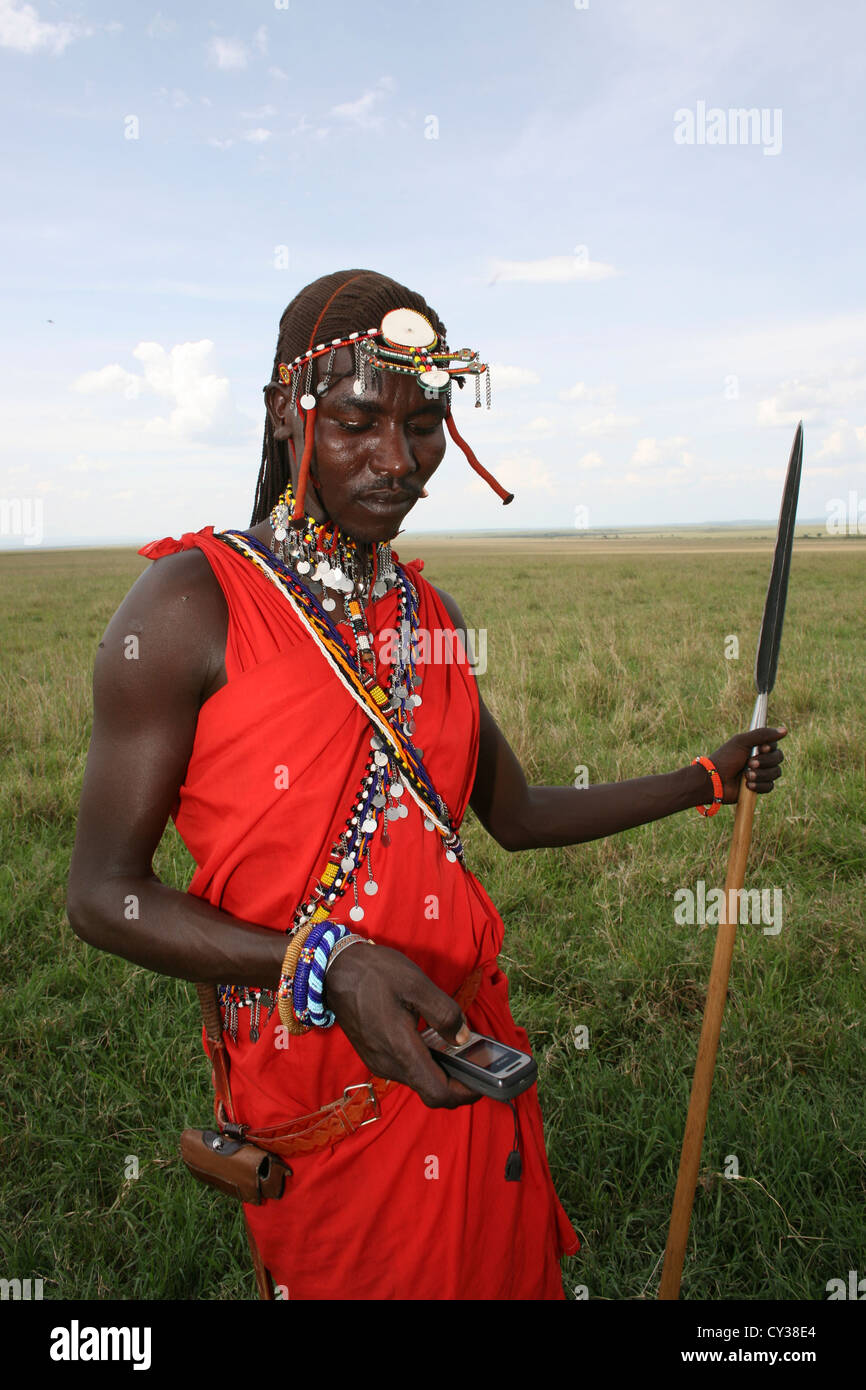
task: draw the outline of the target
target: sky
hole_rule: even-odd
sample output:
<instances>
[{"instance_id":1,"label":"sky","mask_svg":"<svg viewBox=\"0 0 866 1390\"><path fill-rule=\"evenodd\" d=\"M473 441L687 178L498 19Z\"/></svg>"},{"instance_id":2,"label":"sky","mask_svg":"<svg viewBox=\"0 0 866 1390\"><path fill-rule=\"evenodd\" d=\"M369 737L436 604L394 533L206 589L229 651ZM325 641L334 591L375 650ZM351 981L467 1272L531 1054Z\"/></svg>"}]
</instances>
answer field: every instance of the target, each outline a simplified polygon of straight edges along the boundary
<instances>
[{"instance_id":1,"label":"sky","mask_svg":"<svg viewBox=\"0 0 866 1390\"><path fill-rule=\"evenodd\" d=\"M866 12L853 0L819 6L799 0L571 0L309 4L298 0L127 5L0 0L0 89L3 186L0 382L0 547L147 541L204 527L248 527L261 453L264 403L282 310L304 284L344 267L380 270L423 294L445 322L451 348L472 347L491 365L492 410L473 410L473 392L455 393L455 421L480 459L516 497L507 509L452 444L407 530L588 528L775 519L796 421L806 430L800 518L866 514L866 307L863 260Z\"/></svg>"}]
</instances>

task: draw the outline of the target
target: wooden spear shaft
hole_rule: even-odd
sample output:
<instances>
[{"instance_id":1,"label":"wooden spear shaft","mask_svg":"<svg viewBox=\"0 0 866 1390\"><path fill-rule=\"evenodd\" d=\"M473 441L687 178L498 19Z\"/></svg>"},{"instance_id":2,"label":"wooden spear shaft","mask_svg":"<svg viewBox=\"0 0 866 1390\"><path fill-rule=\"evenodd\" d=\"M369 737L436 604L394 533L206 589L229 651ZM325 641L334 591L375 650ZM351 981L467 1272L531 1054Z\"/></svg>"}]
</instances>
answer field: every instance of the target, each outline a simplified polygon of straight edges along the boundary
<instances>
[{"instance_id":1,"label":"wooden spear shaft","mask_svg":"<svg viewBox=\"0 0 866 1390\"><path fill-rule=\"evenodd\" d=\"M691 1093L658 1298L663 1301L678 1299L707 1118L723 1015L729 981L738 915L739 891L743 887L752 831L756 794L748 789L744 774L740 786L726 877L723 920L719 924ZM750 728L763 727L766 718L767 694L758 696Z\"/></svg>"}]
</instances>

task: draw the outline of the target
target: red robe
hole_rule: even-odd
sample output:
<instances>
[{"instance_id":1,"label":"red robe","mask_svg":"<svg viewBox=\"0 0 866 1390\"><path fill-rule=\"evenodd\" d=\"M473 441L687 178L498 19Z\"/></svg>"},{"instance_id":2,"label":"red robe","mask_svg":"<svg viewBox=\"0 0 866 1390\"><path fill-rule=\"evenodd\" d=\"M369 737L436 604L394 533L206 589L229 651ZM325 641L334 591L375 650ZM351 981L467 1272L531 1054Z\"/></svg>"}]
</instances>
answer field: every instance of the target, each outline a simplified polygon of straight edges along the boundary
<instances>
[{"instance_id":1,"label":"red robe","mask_svg":"<svg viewBox=\"0 0 866 1390\"><path fill-rule=\"evenodd\" d=\"M382 1118L322 1151L289 1160L294 1173L282 1199L244 1208L266 1266L291 1299L563 1300L559 1260L580 1249L576 1235L555 1194L547 1162L536 1086L517 1097L523 1178L505 1181L505 1161L513 1146L514 1118L511 1107L488 1098L453 1110L427 1108L412 1089L397 1084L381 1099ZM195 546L204 552L227 599L229 622L225 658L227 684L206 701L199 712L193 751L171 816L198 867L188 891L241 919L285 931L321 873L332 844L343 829L370 750L371 723L328 664L285 598L255 566L207 528L154 542L139 551L152 559ZM506 978L496 963L505 935L502 919L478 879L457 861L446 860L439 832L424 830L421 808L407 794L408 817L388 821L391 846L381 844L381 819L371 847L377 895L365 894L366 859L357 876L364 921L351 922L352 888L336 903L332 918L408 956L451 996L477 966L484 966L484 982L465 1014L471 1028L529 1052L528 1034L511 1019ZM254 1130L316 1111L369 1074L339 1025L288 1038L275 1010L255 1045L249 1041L249 1009L241 1009L237 1046L228 1038L235 1115ZM480 742L477 680L466 661L440 659L418 667L422 682L412 738L458 829L472 790ZM418 591L420 628L453 630L453 622L416 560L406 567ZM371 633L397 625L398 597L393 588L367 608ZM353 646L348 623L341 634Z\"/></svg>"}]
</instances>

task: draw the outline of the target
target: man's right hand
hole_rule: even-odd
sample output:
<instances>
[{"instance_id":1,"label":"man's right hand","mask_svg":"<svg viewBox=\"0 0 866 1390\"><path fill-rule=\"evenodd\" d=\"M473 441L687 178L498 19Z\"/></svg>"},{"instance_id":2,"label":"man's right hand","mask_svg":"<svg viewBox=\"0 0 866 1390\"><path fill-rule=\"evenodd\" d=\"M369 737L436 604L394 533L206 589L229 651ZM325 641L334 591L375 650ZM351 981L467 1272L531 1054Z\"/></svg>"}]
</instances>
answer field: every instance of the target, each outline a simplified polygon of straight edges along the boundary
<instances>
[{"instance_id":1,"label":"man's right hand","mask_svg":"<svg viewBox=\"0 0 866 1390\"><path fill-rule=\"evenodd\" d=\"M369 950L359 942L341 952L327 971L326 1001L347 1037L373 1075L409 1085L429 1108L452 1108L477 1101L481 1097L447 1074L434 1060L416 1027L420 1016L452 1045L468 1041L469 1031L459 1005L432 982L413 962L397 950L375 945Z\"/></svg>"}]
</instances>

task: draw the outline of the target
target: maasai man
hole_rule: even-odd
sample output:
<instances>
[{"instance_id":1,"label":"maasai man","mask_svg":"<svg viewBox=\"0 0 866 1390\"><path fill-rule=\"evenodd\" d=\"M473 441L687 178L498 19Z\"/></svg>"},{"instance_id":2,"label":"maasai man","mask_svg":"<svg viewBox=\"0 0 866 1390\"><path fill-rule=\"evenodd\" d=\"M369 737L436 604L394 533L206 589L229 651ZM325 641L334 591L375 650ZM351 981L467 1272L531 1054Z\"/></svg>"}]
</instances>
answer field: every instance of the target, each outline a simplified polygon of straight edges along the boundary
<instances>
[{"instance_id":1,"label":"maasai man","mask_svg":"<svg viewBox=\"0 0 866 1390\"><path fill-rule=\"evenodd\" d=\"M287 1160L292 1170L283 1197L243 1208L264 1266L292 1299L563 1299L560 1260L580 1247L551 1183L535 1086L508 1105L476 1095L434 1063L418 1031L422 1019L454 1044L469 1028L529 1052L528 1036L510 1016L506 978L496 965L505 932L499 912L465 863L458 831L468 804L498 843L509 851L578 844L690 808L735 801L742 769L757 792L769 792L780 773L782 728L739 733L703 762L663 775L592 787L532 787L482 699L461 639L451 661L434 639L467 632L458 604L423 578L421 560L400 564L389 546L443 461L446 428L500 495L509 497L475 460L450 418L451 385L485 369L474 351L448 348L444 325L419 295L373 271L346 271L323 277L300 292L283 314L267 402L265 443L251 527L217 533L210 527L143 547L153 563L134 585L105 631L95 664L94 720L68 892L69 921L84 940L162 973L219 987L234 1118L257 1133L272 1126L305 1133ZM159 883L150 865L170 814L198 867L186 894ZM137 637L137 660L127 660L129 634ZM334 1133L334 1101L347 1119Z\"/></svg>"}]
</instances>

